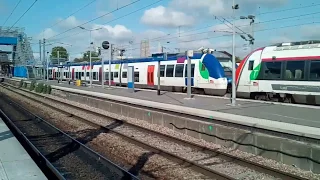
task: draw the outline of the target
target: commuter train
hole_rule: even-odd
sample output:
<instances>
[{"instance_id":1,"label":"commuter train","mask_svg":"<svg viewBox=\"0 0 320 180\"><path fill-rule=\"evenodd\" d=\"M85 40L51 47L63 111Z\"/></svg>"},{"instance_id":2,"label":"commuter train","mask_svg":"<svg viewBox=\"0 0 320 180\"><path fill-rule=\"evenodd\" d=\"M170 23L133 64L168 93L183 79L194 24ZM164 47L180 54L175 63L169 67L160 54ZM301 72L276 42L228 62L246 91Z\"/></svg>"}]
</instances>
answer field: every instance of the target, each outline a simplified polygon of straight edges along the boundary
<instances>
[{"instance_id":1,"label":"commuter train","mask_svg":"<svg viewBox=\"0 0 320 180\"><path fill-rule=\"evenodd\" d=\"M287 102L290 103L298 103L305 104L320 105L320 41L302 41L304 42L281 43L271 46L257 49L249 54L239 65L236 71L237 97L248 98L261 100Z\"/></svg>"},{"instance_id":2,"label":"commuter train","mask_svg":"<svg viewBox=\"0 0 320 180\"><path fill-rule=\"evenodd\" d=\"M157 72L160 67L160 78L161 90L184 92L186 91L187 79L187 62L185 54L168 54L167 60L161 60L159 68L158 65L158 60L151 57L145 58L118 60L113 60L111 63L111 80L113 85L126 86L128 82L127 79L127 66L134 66L134 83L136 88L145 88L156 89L158 83ZM196 93L222 96L226 94L228 89L230 89L231 81L232 64L230 55L225 52L215 51L207 54L199 53L194 53L194 55L191 59L191 81L192 91ZM90 66L87 62L82 64L70 64L64 67L52 66L49 69L49 79L61 79L63 80L70 79L74 80L79 79L85 81L90 81ZM92 83L101 83L102 77L102 69L101 62L92 62ZM105 83L107 85L109 78L109 69L108 60L104 61Z\"/></svg>"}]
</instances>

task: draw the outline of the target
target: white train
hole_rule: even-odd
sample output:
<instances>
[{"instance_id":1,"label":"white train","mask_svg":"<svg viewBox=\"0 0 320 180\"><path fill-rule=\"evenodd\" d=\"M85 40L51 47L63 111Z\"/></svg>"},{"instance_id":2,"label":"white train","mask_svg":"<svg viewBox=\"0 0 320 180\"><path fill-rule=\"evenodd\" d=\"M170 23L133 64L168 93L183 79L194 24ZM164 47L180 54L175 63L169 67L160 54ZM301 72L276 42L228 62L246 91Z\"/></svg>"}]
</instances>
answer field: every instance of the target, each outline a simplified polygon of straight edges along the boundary
<instances>
[{"instance_id":1,"label":"white train","mask_svg":"<svg viewBox=\"0 0 320 180\"><path fill-rule=\"evenodd\" d=\"M320 41L305 41L301 42L283 43L258 49L251 53L242 61L237 69L236 75L237 91L238 97L275 101L300 103L305 104L320 105Z\"/></svg>"},{"instance_id":2,"label":"white train","mask_svg":"<svg viewBox=\"0 0 320 180\"><path fill-rule=\"evenodd\" d=\"M226 94L228 86L231 80L231 59L229 55L223 52L216 51L209 54L195 53L193 58L191 60L191 83L193 92L222 96ZM111 61L111 79L113 85L126 86L127 84L127 66L134 66L134 73L135 87L140 88L144 88L157 89L157 80L158 61L151 58L130 59ZM187 63L186 56L179 54L168 54L168 60L162 60L160 67L160 82L162 90L173 91L178 91L182 92L186 91L187 77ZM86 81L90 81L90 68L88 63L84 64L70 64L65 67L50 66L49 71L49 79L57 79L59 78L63 80L70 79L74 80L79 79ZM95 83L101 83L102 67L100 62L94 62L92 69L93 74L91 79ZM109 79L109 71L108 60L106 60L104 65L105 79L105 84L107 84Z\"/></svg>"}]
</instances>

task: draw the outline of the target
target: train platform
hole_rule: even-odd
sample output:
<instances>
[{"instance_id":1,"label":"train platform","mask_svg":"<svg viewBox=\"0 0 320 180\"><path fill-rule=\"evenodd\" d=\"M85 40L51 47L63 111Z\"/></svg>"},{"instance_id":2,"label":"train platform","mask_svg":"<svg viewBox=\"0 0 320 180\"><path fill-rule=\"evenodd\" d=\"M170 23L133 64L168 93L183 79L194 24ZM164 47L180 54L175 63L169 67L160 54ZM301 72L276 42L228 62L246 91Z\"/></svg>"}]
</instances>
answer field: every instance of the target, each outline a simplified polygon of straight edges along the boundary
<instances>
[{"instance_id":1,"label":"train platform","mask_svg":"<svg viewBox=\"0 0 320 180\"><path fill-rule=\"evenodd\" d=\"M230 106L231 102L230 97L220 97L201 95L193 95L193 99L186 99L187 95L183 93L168 92L162 91L160 96L158 96L156 91L152 90L146 90L138 89L132 94L127 88L115 87L108 88L107 85L104 90L98 85L93 85L93 87L87 87L71 85L66 82L49 81L49 84L64 87L77 89L108 94L118 96L163 103L174 105L183 106L205 110L250 117L293 124L312 127L320 128L320 107L316 106L293 104L289 104L273 102L266 102L253 100L239 99L237 101L237 106Z\"/></svg>"},{"instance_id":2,"label":"train platform","mask_svg":"<svg viewBox=\"0 0 320 180\"><path fill-rule=\"evenodd\" d=\"M23 179L30 180L43 180L47 179L46 177L37 165L29 155L23 147L15 137L10 130L2 120L0 117L0 180L19 180Z\"/></svg>"}]
</instances>

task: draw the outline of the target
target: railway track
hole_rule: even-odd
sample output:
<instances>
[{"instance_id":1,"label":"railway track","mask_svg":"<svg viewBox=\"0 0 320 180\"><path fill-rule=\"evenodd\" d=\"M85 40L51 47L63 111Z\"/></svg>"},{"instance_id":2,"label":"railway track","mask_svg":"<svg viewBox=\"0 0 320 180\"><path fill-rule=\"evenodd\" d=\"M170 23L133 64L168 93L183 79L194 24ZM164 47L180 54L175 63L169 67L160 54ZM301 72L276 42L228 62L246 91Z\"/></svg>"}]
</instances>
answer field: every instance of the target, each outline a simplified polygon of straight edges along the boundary
<instances>
[{"instance_id":1,"label":"railway track","mask_svg":"<svg viewBox=\"0 0 320 180\"><path fill-rule=\"evenodd\" d=\"M47 179L78 179L76 180L86 179L139 179L128 172L82 144L79 139L75 139L52 125L48 122L29 111L15 102L10 100L7 96L0 95L1 102L0 105L0 115L6 122L14 133L18 134L19 140L26 144L26 148L33 151L36 156L35 160L42 170L46 170Z\"/></svg>"},{"instance_id":2,"label":"railway track","mask_svg":"<svg viewBox=\"0 0 320 180\"><path fill-rule=\"evenodd\" d=\"M105 115L70 104L61 101L47 96L44 102L44 95L38 94L17 88L11 85L1 86L33 101L44 104L62 113L71 115L86 123L99 128L104 128L130 141L151 151L162 155L178 163L183 163L196 171L200 172L204 175L218 179L263 179L292 179L301 180L305 178L285 172L244 159L213 149L209 148L161 133L124 121L114 119ZM75 113L66 112L63 107L67 106L72 108L76 111L82 111L93 116L97 116L106 119L106 121L122 123L120 127L113 129L106 127L100 123L85 119ZM158 144L162 143L166 143L177 144L176 149L182 150L180 152L161 148ZM158 143L153 143L148 140L152 137ZM59 104L59 106L53 105L49 102L53 102ZM28 96L30 93L36 97Z\"/></svg>"}]
</instances>

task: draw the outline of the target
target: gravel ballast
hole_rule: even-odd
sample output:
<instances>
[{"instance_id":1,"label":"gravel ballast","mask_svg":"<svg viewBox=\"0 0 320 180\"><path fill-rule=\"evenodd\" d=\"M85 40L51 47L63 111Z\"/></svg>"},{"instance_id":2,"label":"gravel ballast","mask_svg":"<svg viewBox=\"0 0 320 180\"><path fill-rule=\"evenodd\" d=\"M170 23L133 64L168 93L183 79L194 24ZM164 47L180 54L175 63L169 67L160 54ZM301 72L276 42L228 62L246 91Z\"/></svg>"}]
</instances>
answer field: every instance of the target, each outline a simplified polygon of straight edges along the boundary
<instances>
[{"instance_id":1,"label":"gravel ballast","mask_svg":"<svg viewBox=\"0 0 320 180\"><path fill-rule=\"evenodd\" d=\"M175 163L157 154L150 154L150 152L138 146L126 141L119 137L110 133L96 133L94 138L85 144L88 146L111 160L128 169L136 169L143 168L141 179L205 179L212 179L194 171L187 167ZM75 118L67 116L49 108L9 91L2 89L15 100L20 102L22 105L27 106L29 110L35 111L42 116L46 116L49 121L59 128L70 133L70 135L77 136L83 136L91 130L96 130L92 132L96 132L99 131L81 122ZM67 107L60 107L64 109Z\"/></svg>"},{"instance_id":2,"label":"gravel ballast","mask_svg":"<svg viewBox=\"0 0 320 180\"><path fill-rule=\"evenodd\" d=\"M221 170L221 172L227 171L230 175L235 176L240 179L274 179L274 178L264 174L255 172L243 167L236 166L232 163L224 162L217 158L205 158L210 155L204 153L198 152L193 152L192 149L175 143L166 142L158 137L155 137L151 135L147 135L125 126L121 126L114 129L117 131L132 135L137 139L143 140L149 144L153 144L154 146L163 148L180 156L185 157L191 160L195 160L204 159L197 162L201 164L206 164L210 163L215 165L210 165L211 168ZM55 96L47 95L48 96L58 100L72 104L83 108L92 110L106 115L114 118L124 120L131 123L169 135L185 140L196 143L203 146L214 149L216 148L220 148L220 151L229 153L229 154L248 159L255 162L282 170L294 174L296 174L309 179L320 179L320 176L297 168L279 163L273 160L271 160L251 154L240 151L222 147L219 145L211 143L188 136L184 134L179 133L167 128L145 122L137 119L124 117L82 104L66 100ZM91 115L82 111L77 110L68 106L61 106L59 103L59 108L67 109L74 114L80 115L94 122L98 122L102 125L107 125L111 123L111 120L107 118L103 118ZM79 121L75 120L76 121L69 121L68 123L73 126ZM78 126L80 128L87 125L83 124ZM36 102L33 106L37 107ZM32 95L30 95L36 98L40 98ZM58 116L53 115L53 117L60 117Z\"/></svg>"}]
</instances>

